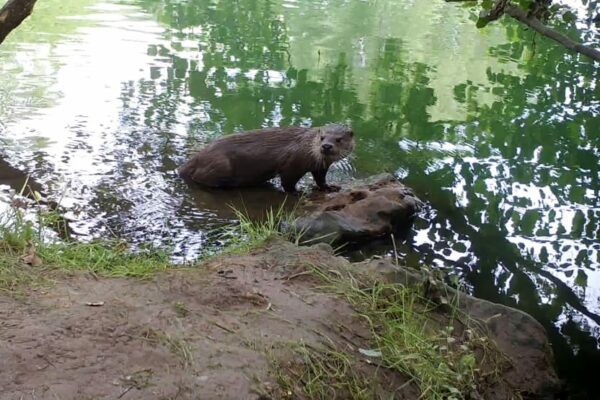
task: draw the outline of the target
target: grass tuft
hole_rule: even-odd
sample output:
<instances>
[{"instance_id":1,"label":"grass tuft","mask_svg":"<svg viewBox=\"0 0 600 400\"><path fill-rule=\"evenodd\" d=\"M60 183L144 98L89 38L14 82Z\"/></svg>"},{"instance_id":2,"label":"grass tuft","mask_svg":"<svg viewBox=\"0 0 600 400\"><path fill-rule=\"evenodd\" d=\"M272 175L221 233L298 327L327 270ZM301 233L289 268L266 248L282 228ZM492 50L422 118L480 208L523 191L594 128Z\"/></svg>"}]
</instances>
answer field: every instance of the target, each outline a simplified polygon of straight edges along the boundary
<instances>
[{"instance_id":1,"label":"grass tuft","mask_svg":"<svg viewBox=\"0 0 600 400\"><path fill-rule=\"evenodd\" d=\"M104 276L117 277L146 277L158 271L165 270L171 266L169 252L159 249L146 249L133 253L125 241L113 239L89 242L80 242L69 240L60 240L56 238L56 229L64 221L56 210L43 209L38 203L35 213L26 213L21 201L13 201L13 205L0 215L0 291L14 292L25 286L34 286L47 280L48 271L70 271L81 270Z\"/></svg>"},{"instance_id":2,"label":"grass tuft","mask_svg":"<svg viewBox=\"0 0 600 400\"><path fill-rule=\"evenodd\" d=\"M142 333L142 338L155 345L161 345L167 348L173 355L177 357L184 368L189 368L193 366L194 362L193 353L192 349L185 339L173 336L163 331L149 328Z\"/></svg>"},{"instance_id":3,"label":"grass tuft","mask_svg":"<svg viewBox=\"0 0 600 400\"><path fill-rule=\"evenodd\" d=\"M352 399L361 400L374 399L371 378L363 376L354 368L358 361L346 353L332 349L315 349L303 343L294 345L296 360L285 366L279 365L276 371L276 378L284 397L304 399L320 399L324 400L335 399Z\"/></svg>"},{"instance_id":4,"label":"grass tuft","mask_svg":"<svg viewBox=\"0 0 600 400\"><path fill-rule=\"evenodd\" d=\"M104 240L95 242L84 243L80 242L56 243L42 246L37 250L40 258L47 264L52 267L64 270L86 270L100 275L114 277L146 277L156 272L165 270L170 267L169 254L165 251L153 249L144 252L136 253L130 251L126 242L119 240Z\"/></svg>"},{"instance_id":5,"label":"grass tuft","mask_svg":"<svg viewBox=\"0 0 600 400\"><path fill-rule=\"evenodd\" d=\"M22 288L39 286L45 284L45 279L37 273L27 266L24 266L19 263L17 259L10 257L6 257L0 249L0 292L17 293Z\"/></svg>"},{"instance_id":6,"label":"grass tuft","mask_svg":"<svg viewBox=\"0 0 600 400\"><path fill-rule=\"evenodd\" d=\"M301 233L295 231L293 222L295 210L286 211L284 201L277 209L269 208L262 219L251 219L246 211L232 208L239 222L232 231L230 231L228 245L223 252L227 254L238 253L242 253L262 245L274 237L278 237L297 242L300 240Z\"/></svg>"},{"instance_id":7,"label":"grass tuft","mask_svg":"<svg viewBox=\"0 0 600 400\"><path fill-rule=\"evenodd\" d=\"M402 374L419 388L421 399L465 399L481 391L500 376L498 369L503 359L496 347L485 335L477 334L475 329L466 328L459 333L454 331L458 316L468 321L467 316L461 314L457 304L451 304L450 318L441 316L435 310L438 306L421 296L421 288L391 284L375 283L366 288L352 276L342 276L339 272L313 267L313 272L327 284L326 288L347 299L371 327L373 342L370 351L376 354L377 365ZM315 364L306 364L305 373L312 379L311 386L320 385L331 386L330 381L335 378L328 369L319 367L320 375L312 371ZM304 396L310 395L310 387L304 385ZM360 392L348 398L361 398ZM357 382L352 376L349 383Z\"/></svg>"}]
</instances>

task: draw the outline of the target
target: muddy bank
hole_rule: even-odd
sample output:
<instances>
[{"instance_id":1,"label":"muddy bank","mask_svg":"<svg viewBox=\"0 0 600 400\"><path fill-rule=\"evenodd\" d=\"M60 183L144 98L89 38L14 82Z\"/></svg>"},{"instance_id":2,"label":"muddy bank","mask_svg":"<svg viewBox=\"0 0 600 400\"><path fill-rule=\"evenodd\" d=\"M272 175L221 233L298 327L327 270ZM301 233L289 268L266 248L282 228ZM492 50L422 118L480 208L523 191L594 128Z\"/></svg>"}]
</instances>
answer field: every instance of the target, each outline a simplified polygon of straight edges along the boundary
<instances>
[{"instance_id":1,"label":"muddy bank","mask_svg":"<svg viewBox=\"0 0 600 400\"><path fill-rule=\"evenodd\" d=\"M331 255L318 249L302 249L279 244L254 254L217 258L195 269L175 270L157 275L150 281L127 279L99 279L85 274L59 279L56 285L46 290L30 291L17 298L0 296L0 329L3 345L0 351L3 367L0 373L1 399L29 398L44 399L113 399L117 398L172 399L278 399L288 396L280 391L273 366L275 362L283 364L291 361L293 346L301 343L306 346L322 347L325 341L345 351L357 345L367 347L369 328L345 301L315 289L316 282L303 276L293 277L307 260L319 263L331 262ZM373 377L391 375L365 363L357 366ZM401 386L405 381L392 375L386 378L387 385ZM415 389L407 386L402 392L414 399Z\"/></svg>"},{"instance_id":2,"label":"muddy bank","mask_svg":"<svg viewBox=\"0 0 600 400\"><path fill-rule=\"evenodd\" d=\"M329 246L300 247L278 240L247 254L216 257L195 268L170 270L146 280L100 278L84 274L57 278L56 284L43 290L26 289L18 296L0 295L0 357L3 367L0 371L1 399L79 399L83 398L106 399L124 398L165 399L263 399L306 398L302 378L291 384L285 378L306 367L306 358L299 357L298 347L317 353L331 352L343 355L352 373L369 379L370 398L414 399L420 395L418 385L401 373L377 365L377 360L361 351L373 347L373 332L367 320L344 298L323 288L323 281L311 273L311 266L319 266L340 276L350 273L362 276L357 265L333 255ZM532 372L530 364L516 364L505 346L506 362L493 366L500 377L482 388L480 393L464 394L473 398L507 398L519 394L535 398L549 393L557 382L551 365L539 361ZM381 275L378 267L363 267L366 276L389 276L389 268ZM543 342L539 360L549 360L551 356ZM456 327L456 342L463 340L465 328ZM444 311L431 314L444 326ZM516 373L522 375L521 381L507 380ZM336 398L349 398L342 387ZM512 349L521 351L529 344L524 342ZM527 317L520 325L532 323Z\"/></svg>"}]
</instances>

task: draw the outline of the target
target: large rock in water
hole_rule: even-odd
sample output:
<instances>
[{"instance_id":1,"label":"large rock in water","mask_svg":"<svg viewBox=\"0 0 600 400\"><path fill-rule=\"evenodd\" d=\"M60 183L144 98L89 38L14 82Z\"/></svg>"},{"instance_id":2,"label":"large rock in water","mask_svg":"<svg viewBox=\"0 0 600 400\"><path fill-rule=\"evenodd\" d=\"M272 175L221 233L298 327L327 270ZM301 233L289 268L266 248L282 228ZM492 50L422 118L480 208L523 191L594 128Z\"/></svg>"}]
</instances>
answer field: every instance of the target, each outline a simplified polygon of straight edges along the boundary
<instances>
[{"instance_id":1,"label":"large rock in water","mask_svg":"<svg viewBox=\"0 0 600 400\"><path fill-rule=\"evenodd\" d=\"M357 242L372 239L391 234L400 230L410 227L412 220L420 205L420 200L413 194L412 190L402 184L392 174L381 174L362 181L357 181L347 188L339 192L326 194L324 199L318 198L304 208L304 214L294 222L295 231L302 233L302 242L325 242L329 243L350 242Z\"/></svg>"}]
</instances>

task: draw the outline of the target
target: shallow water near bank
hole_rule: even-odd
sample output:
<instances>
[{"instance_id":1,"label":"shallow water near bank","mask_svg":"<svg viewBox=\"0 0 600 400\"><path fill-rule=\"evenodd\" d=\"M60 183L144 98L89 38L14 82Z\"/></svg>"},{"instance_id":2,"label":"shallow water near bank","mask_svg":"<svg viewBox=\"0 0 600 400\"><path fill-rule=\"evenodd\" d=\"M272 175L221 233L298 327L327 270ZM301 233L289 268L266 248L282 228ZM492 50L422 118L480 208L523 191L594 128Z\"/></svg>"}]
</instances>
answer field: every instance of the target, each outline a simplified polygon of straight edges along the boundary
<instances>
[{"instance_id":1,"label":"shallow water near bank","mask_svg":"<svg viewBox=\"0 0 600 400\"><path fill-rule=\"evenodd\" d=\"M53 198L61 197L74 231L84 238L118 235L139 243L168 244L183 259L192 257L223 240L215 231L236 221L230 205L257 215L268 206L278 207L286 196L270 187L233 191L206 191L188 187L176 177L175 169L195 150L211 140L231 132L277 125L319 125L329 122L350 122L358 136L355 156L330 170L330 179L341 183L385 171L393 172L429 203L410 233L395 245L408 265L425 263L437 266L475 295L528 311L547 328L562 376L581 392L591 391L600 362L600 196L600 108L597 67L516 25L503 21L478 32L467 8L441 1L277 2L148 1L40 1L31 18L0 47L0 156L9 166L0 165L0 177L12 167L32 176ZM393 252L390 238L347 255L355 258ZM0 181L0 202L20 185L18 179ZM570 30L591 43L599 43L597 30Z\"/></svg>"}]
</instances>

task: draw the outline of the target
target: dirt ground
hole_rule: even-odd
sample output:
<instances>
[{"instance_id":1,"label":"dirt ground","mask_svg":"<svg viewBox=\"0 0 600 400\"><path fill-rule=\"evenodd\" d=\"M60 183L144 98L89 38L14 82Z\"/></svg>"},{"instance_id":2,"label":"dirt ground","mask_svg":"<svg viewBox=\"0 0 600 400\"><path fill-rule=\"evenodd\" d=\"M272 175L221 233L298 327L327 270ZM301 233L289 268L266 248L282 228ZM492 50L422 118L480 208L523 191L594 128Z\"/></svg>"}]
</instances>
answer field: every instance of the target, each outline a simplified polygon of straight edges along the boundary
<instances>
[{"instance_id":1,"label":"dirt ground","mask_svg":"<svg viewBox=\"0 0 600 400\"><path fill-rule=\"evenodd\" d=\"M0 296L0 399L277 399L298 397L278 388L276 367L293 363L292 346L300 344L316 348L333 347L355 354L360 346L368 346L370 330L346 302L317 288L317 283L291 260L298 259L277 249L247 255L216 258L197 268L174 270L156 275L150 280L99 278L84 274L60 278L48 289L27 292L25 296ZM300 248L304 261L313 259L316 264L326 254L313 248ZM416 398L419 394L412 385L405 385L401 393L396 393L395 398ZM382 373L364 360L355 365L375 377ZM403 386L402 376L386 376L384 381L396 388Z\"/></svg>"}]
</instances>

